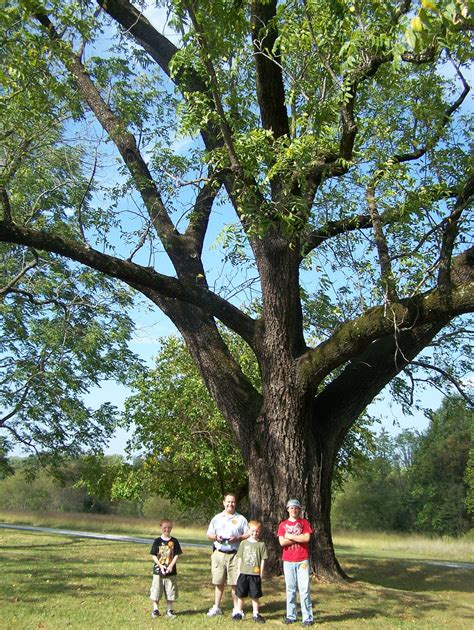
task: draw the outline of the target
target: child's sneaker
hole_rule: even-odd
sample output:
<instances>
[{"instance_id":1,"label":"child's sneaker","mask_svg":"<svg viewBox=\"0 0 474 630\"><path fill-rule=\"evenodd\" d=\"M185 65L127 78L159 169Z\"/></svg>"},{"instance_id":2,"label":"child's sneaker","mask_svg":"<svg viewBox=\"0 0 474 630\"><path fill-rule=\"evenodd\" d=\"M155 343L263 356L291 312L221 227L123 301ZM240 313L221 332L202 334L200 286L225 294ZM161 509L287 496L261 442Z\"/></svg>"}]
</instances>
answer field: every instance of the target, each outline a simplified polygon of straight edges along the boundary
<instances>
[{"instance_id":1,"label":"child's sneaker","mask_svg":"<svg viewBox=\"0 0 474 630\"><path fill-rule=\"evenodd\" d=\"M169 609L166 614L166 617L171 618L176 618L176 616L175 612L171 609Z\"/></svg>"},{"instance_id":2,"label":"child's sneaker","mask_svg":"<svg viewBox=\"0 0 474 630\"><path fill-rule=\"evenodd\" d=\"M231 617L233 620L240 620L244 619L245 615L243 611L235 610L235 608L232 612Z\"/></svg>"},{"instance_id":3,"label":"child's sneaker","mask_svg":"<svg viewBox=\"0 0 474 630\"><path fill-rule=\"evenodd\" d=\"M221 608L215 606L211 607L207 613L207 616L211 617L219 615L222 615L222 611Z\"/></svg>"},{"instance_id":4,"label":"child's sneaker","mask_svg":"<svg viewBox=\"0 0 474 630\"><path fill-rule=\"evenodd\" d=\"M253 621L259 623L264 623L266 622L262 615L261 615L258 613L252 617Z\"/></svg>"},{"instance_id":5,"label":"child's sneaker","mask_svg":"<svg viewBox=\"0 0 474 630\"><path fill-rule=\"evenodd\" d=\"M157 609L152 611L151 616L152 619L156 618L160 616L159 610Z\"/></svg>"}]
</instances>

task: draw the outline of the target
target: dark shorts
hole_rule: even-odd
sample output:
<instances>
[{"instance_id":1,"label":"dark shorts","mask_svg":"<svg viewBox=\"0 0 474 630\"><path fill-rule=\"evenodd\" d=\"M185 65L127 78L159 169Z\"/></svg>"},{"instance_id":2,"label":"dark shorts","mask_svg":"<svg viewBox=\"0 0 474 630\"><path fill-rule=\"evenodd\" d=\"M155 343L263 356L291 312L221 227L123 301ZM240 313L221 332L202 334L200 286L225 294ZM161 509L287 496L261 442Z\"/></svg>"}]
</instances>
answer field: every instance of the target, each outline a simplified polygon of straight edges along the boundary
<instances>
[{"instance_id":1,"label":"dark shorts","mask_svg":"<svg viewBox=\"0 0 474 630\"><path fill-rule=\"evenodd\" d=\"M236 594L239 598L244 598L249 596L253 599L257 599L262 597L261 577L257 575L240 574L237 581L236 590L235 588Z\"/></svg>"}]
</instances>

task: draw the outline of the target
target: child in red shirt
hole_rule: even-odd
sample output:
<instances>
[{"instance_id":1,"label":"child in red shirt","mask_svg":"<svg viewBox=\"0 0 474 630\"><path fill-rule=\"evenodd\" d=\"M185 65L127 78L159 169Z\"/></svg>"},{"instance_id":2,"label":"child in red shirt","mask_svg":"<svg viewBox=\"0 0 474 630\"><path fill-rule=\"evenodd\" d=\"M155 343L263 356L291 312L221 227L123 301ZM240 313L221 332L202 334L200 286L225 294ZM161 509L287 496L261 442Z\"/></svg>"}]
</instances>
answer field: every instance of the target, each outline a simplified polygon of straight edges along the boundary
<instances>
[{"instance_id":1,"label":"child in red shirt","mask_svg":"<svg viewBox=\"0 0 474 630\"><path fill-rule=\"evenodd\" d=\"M310 523L305 519L301 517L301 503L295 499L290 499L287 503L289 518L283 521L279 525L277 534L283 550L282 555L287 597L287 614L284 620L285 625L297 622L296 590L299 591L303 625L308 626L313 625L313 615L310 591L309 548L310 536L313 532Z\"/></svg>"}]
</instances>

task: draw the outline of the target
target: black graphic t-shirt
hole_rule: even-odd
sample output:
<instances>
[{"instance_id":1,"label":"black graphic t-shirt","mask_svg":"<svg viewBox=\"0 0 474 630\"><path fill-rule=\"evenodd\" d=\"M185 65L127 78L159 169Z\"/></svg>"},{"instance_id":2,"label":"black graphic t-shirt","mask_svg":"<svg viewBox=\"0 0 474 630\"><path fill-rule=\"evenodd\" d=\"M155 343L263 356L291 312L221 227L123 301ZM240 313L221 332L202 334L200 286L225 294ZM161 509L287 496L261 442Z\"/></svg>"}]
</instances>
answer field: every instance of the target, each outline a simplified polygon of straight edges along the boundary
<instances>
[{"instance_id":1,"label":"black graphic t-shirt","mask_svg":"<svg viewBox=\"0 0 474 630\"><path fill-rule=\"evenodd\" d=\"M182 550L179 542L176 538L172 537L168 540L158 537L153 542L150 552L150 554L158 557L161 566L168 567L175 556L182 554ZM166 575L176 575L177 572L175 563L171 572ZM154 565L153 573L160 574L160 571L157 565Z\"/></svg>"}]
</instances>

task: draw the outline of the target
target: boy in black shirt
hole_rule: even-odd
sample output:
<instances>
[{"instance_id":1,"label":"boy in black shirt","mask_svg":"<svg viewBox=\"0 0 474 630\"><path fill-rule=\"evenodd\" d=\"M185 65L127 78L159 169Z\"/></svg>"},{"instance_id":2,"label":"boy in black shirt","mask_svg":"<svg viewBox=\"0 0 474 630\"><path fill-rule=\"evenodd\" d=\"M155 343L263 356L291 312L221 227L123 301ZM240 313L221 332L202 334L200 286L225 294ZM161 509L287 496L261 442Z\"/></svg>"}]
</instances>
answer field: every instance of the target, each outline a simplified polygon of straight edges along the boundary
<instances>
[{"instance_id":1,"label":"boy in black shirt","mask_svg":"<svg viewBox=\"0 0 474 630\"><path fill-rule=\"evenodd\" d=\"M154 561L153 574L153 579L150 591L150 598L153 602L153 611L151 617L155 618L159 616L159 601L162 595L165 595L167 609L166 616L172 618L176 616L173 609L173 605L178 596L176 563L179 555L182 554L181 546L178 540L170 535L173 525L171 520L167 519L160 520L161 536L155 539L152 545L150 552Z\"/></svg>"}]
</instances>

